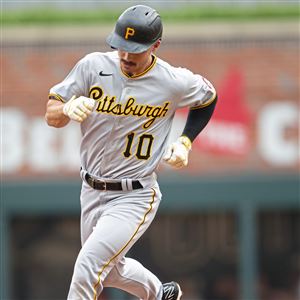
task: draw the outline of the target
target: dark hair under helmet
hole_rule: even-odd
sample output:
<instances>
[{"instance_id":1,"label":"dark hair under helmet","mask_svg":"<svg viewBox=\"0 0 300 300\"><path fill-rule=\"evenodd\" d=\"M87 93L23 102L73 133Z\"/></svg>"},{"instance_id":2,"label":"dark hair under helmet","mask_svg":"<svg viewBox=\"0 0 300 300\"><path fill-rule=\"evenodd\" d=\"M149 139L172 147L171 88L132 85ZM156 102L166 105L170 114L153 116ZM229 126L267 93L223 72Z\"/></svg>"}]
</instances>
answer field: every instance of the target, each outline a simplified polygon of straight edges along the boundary
<instances>
[{"instance_id":1,"label":"dark hair under helmet","mask_svg":"<svg viewBox=\"0 0 300 300\"><path fill-rule=\"evenodd\" d=\"M140 53L145 51L159 39L161 38L163 28L160 16L156 11L150 7L142 5L137 5L127 9L122 13L118 19L113 32L108 36L106 40L109 45L113 48L122 50L131 53Z\"/></svg>"}]
</instances>

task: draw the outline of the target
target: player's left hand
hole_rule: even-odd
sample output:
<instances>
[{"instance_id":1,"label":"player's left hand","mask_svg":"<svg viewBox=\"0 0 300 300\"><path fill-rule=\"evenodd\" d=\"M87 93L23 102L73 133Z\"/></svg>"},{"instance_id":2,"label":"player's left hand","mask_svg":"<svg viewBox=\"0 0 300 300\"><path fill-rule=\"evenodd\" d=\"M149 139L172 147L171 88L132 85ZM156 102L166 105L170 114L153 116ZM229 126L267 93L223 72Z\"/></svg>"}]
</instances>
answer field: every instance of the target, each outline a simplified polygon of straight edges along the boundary
<instances>
[{"instance_id":1,"label":"player's left hand","mask_svg":"<svg viewBox=\"0 0 300 300\"><path fill-rule=\"evenodd\" d=\"M168 164L176 168L182 168L183 166L187 166L188 162L188 158L189 152L191 149L191 144L192 144L189 138L185 136L181 136L173 143L168 147L166 152L163 158Z\"/></svg>"}]
</instances>

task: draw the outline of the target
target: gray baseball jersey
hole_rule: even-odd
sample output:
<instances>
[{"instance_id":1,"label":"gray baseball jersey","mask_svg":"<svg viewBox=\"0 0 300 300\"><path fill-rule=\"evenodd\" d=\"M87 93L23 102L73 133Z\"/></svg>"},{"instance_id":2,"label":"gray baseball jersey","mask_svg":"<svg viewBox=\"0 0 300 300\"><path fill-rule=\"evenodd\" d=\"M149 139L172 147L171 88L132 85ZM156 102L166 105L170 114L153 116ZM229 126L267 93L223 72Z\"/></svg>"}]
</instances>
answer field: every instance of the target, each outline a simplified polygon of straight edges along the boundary
<instances>
[{"instance_id":1,"label":"gray baseball jersey","mask_svg":"<svg viewBox=\"0 0 300 300\"><path fill-rule=\"evenodd\" d=\"M146 230L154 218L160 203L161 195L154 172L160 161L164 151L174 115L177 108L187 106L194 108L208 105L215 98L215 89L206 79L183 68L176 68L154 56L151 64L141 75L129 77L122 72L117 51L107 53L92 53L80 60L66 78L50 90L51 97L65 102L74 95L90 97L97 101L96 108L86 120L81 123L82 141L80 150L83 182L81 193L81 235L82 247L76 261L68 298L72 300L92 299L97 300L104 287L116 287L135 295L140 299L155 300L162 298L162 284L158 278L138 262L125 256L128 251ZM122 191L99 191L89 186L85 180L87 172L98 179L122 182ZM143 188L134 190L129 186L132 179L138 179Z\"/></svg>"},{"instance_id":2,"label":"gray baseball jersey","mask_svg":"<svg viewBox=\"0 0 300 300\"><path fill-rule=\"evenodd\" d=\"M79 61L64 81L53 87L50 92L64 101L70 99L73 95L90 97L98 101L95 111L81 125L82 134L81 153L81 166L92 174L105 178L140 178L150 175L156 168L164 152L165 142L168 136L176 108L185 106L196 107L209 104L214 98L215 91L211 84L200 75L196 75L186 69L173 67L164 61L155 57L150 67L137 77L129 77L121 72L117 51L106 53L91 53Z\"/></svg>"}]
</instances>

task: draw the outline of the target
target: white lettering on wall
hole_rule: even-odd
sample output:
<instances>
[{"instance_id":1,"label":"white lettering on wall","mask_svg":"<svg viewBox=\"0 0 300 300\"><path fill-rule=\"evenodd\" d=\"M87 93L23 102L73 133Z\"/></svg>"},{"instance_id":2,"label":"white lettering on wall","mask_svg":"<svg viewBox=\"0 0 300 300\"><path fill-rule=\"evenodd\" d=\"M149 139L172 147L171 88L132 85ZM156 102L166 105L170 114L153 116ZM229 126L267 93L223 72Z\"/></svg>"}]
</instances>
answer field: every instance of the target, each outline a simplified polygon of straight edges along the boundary
<instances>
[{"instance_id":1,"label":"white lettering on wall","mask_svg":"<svg viewBox=\"0 0 300 300\"><path fill-rule=\"evenodd\" d=\"M58 150L56 145L57 141L57 134L55 128L47 127L43 118L38 117L33 119L30 123L30 130L28 139L28 143L27 147L29 151L27 156L28 162L33 170L38 171L52 171L57 170L59 159Z\"/></svg>"},{"instance_id":2,"label":"white lettering on wall","mask_svg":"<svg viewBox=\"0 0 300 300\"><path fill-rule=\"evenodd\" d=\"M70 122L66 127L57 129L47 125L43 117L29 117L17 108L1 108L1 153L0 172L7 174L14 174L25 169L31 172L57 173L58 171L67 172L78 172L80 166L79 151L81 136L79 125L75 122ZM295 167L299 162L299 146L298 142L299 108L296 103L286 102L277 103L273 102L265 105L258 114L257 120L257 141L254 142L261 157L271 167ZM242 153L249 154L256 149L248 149L244 133L248 129L219 121L210 124L209 135L202 132L200 140L205 142L212 149L230 150L231 156L234 152L237 156ZM186 117L179 116L174 122L170 142L182 132ZM197 139L192 151L202 151L206 148L197 147ZM208 151L214 155L219 154ZM226 135L226 142L223 140Z\"/></svg>"},{"instance_id":3,"label":"white lettering on wall","mask_svg":"<svg viewBox=\"0 0 300 300\"><path fill-rule=\"evenodd\" d=\"M261 111L258 118L258 145L259 151L263 159L272 165L277 166L294 166L299 160L299 146L296 133L293 137L287 138L285 133L289 129L299 129L299 109L295 103L285 102L276 103L272 102L264 106Z\"/></svg>"},{"instance_id":4,"label":"white lettering on wall","mask_svg":"<svg viewBox=\"0 0 300 300\"><path fill-rule=\"evenodd\" d=\"M203 142L203 144L220 151L230 153L237 155L242 155L248 153L248 137L247 128L244 124L225 121L220 121L212 120L212 121L203 132L201 135L201 139Z\"/></svg>"},{"instance_id":5,"label":"white lettering on wall","mask_svg":"<svg viewBox=\"0 0 300 300\"><path fill-rule=\"evenodd\" d=\"M11 108L10 108L0 110L1 138L1 171L5 173L12 173L17 171L23 163L25 158L24 143L24 127L26 123L25 117L20 110Z\"/></svg>"},{"instance_id":6,"label":"white lettering on wall","mask_svg":"<svg viewBox=\"0 0 300 300\"><path fill-rule=\"evenodd\" d=\"M1 136L2 140L1 147L1 173L16 173L26 166L29 171L38 172L55 172L59 170L66 171L73 171L78 172L80 166L79 153L80 137L81 133L78 124L74 122L70 122L66 127L57 129L58 128L49 127L43 117L28 118L21 110L10 108L1 108Z\"/></svg>"},{"instance_id":7,"label":"white lettering on wall","mask_svg":"<svg viewBox=\"0 0 300 300\"><path fill-rule=\"evenodd\" d=\"M54 128L54 130L59 131L59 138L61 142L59 157L59 165L62 166L66 170L79 172L79 150L81 139L81 132L79 128L79 124L74 122L70 122L67 126L63 128L65 130L58 130Z\"/></svg>"}]
</instances>

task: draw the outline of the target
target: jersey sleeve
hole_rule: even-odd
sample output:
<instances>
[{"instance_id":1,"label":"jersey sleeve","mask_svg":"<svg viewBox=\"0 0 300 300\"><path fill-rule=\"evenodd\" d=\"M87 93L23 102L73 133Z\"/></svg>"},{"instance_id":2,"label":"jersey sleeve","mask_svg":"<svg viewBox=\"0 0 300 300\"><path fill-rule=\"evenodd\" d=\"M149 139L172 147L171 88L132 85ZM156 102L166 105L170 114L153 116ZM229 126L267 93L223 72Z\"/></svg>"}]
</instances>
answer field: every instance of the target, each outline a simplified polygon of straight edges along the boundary
<instances>
[{"instance_id":1,"label":"jersey sleeve","mask_svg":"<svg viewBox=\"0 0 300 300\"><path fill-rule=\"evenodd\" d=\"M182 74L185 85L183 91L183 95L178 105L179 107L183 107L188 106L192 109L195 109L207 106L215 99L216 95L216 91L213 85L205 78L198 74L194 74L190 71L186 69L182 69Z\"/></svg>"},{"instance_id":2,"label":"jersey sleeve","mask_svg":"<svg viewBox=\"0 0 300 300\"><path fill-rule=\"evenodd\" d=\"M76 97L83 96L88 96L88 82L89 66L89 62L86 56L77 63L63 81L57 84L50 89L49 99L54 99L59 100L63 102L67 102L71 97L75 95Z\"/></svg>"}]
</instances>

